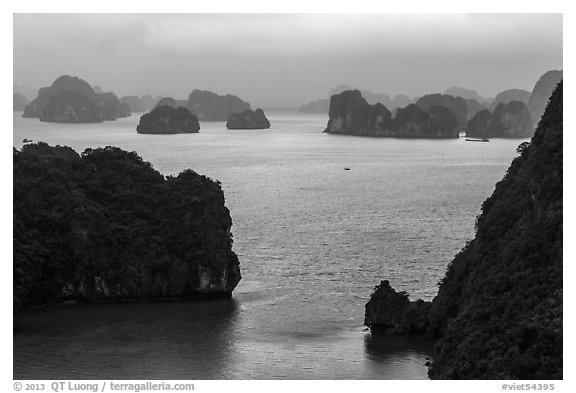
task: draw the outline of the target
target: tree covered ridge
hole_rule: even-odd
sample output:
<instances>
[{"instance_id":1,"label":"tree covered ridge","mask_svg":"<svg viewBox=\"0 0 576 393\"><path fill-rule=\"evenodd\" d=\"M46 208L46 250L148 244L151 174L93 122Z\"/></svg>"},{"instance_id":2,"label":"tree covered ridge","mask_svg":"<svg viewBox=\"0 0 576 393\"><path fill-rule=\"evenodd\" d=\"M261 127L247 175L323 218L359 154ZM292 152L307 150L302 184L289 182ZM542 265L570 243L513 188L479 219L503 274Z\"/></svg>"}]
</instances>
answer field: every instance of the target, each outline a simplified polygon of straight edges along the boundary
<instances>
[{"instance_id":1,"label":"tree covered ridge","mask_svg":"<svg viewBox=\"0 0 576 393\"><path fill-rule=\"evenodd\" d=\"M494 193L483 203L481 215L477 218L476 237L450 263L430 311L430 326L439 337L430 373L431 378L446 379L562 379L562 238L563 120L563 85L561 81L550 99L544 115L530 144L521 148L521 155L513 161L504 178L496 186Z\"/></svg>"},{"instance_id":2,"label":"tree covered ridge","mask_svg":"<svg viewBox=\"0 0 576 393\"><path fill-rule=\"evenodd\" d=\"M14 301L16 306L72 299L97 300L116 300L146 298L181 298L198 296L229 295L241 278L238 259L232 249L231 220L220 184L191 170L184 171L177 176L164 177L134 152L127 152L115 147L87 149L80 155L70 148L39 143L25 145L21 150L13 149L14 195L13 219L14 269Z\"/></svg>"}]
</instances>

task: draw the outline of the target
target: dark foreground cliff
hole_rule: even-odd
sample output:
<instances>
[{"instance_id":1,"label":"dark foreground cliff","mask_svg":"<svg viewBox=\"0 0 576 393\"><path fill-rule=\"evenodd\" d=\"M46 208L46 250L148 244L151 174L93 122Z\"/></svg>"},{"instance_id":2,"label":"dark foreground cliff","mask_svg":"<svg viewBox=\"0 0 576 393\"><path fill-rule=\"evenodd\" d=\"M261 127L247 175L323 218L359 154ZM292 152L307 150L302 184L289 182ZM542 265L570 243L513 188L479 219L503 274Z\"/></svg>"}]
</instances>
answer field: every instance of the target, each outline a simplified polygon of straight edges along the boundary
<instances>
[{"instance_id":1,"label":"dark foreground cliff","mask_svg":"<svg viewBox=\"0 0 576 393\"><path fill-rule=\"evenodd\" d=\"M231 227L232 221L219 183L190 170L165 178L134 152L130 153L114 147L88 149L80 155L70 148L39 143L26 145L13 152L14 188L13 232L14 258L14 307L71 300L99 301L116 301L146 299L177 299L198 297L229 296L241 278L237 256L232 250Z\"/></svg>"},{"instance_id":2,"label":"dark foreground cliff","mask_svg":"<svg viewBox=\"0 0 576 393\"><path fill-rule=\"evenodd\" d=\"M436 338L435 355L428 374L434 379L563 379L562 333L563 275L562 266L563 206L563 113L562 82L552 96L531 143L519 147L520 156L513 161L502 181L498 183L492 196L485 201L477 221L476 235L449 264L446 274L439 286L439 292L433 302L410 302L405 293L396 293L385 280L377 288L366 308L366 324L375 330L385 328L402 333L425 334Z\"/></svg>"}]
</instances>

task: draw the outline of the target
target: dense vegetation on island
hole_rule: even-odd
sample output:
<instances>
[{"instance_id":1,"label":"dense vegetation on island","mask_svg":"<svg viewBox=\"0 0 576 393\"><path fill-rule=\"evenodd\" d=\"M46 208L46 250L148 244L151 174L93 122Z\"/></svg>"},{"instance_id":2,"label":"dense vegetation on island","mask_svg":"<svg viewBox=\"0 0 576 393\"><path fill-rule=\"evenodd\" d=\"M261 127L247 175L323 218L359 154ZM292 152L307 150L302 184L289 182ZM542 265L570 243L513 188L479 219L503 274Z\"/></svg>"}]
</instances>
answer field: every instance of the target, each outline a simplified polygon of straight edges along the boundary
<instances>
[{"instance_id":1,"label":"dense vegetation on island","mask_svg":"<svg viewBox=\"0 0 576 393\"><path fill-rule=\"evenodd\" d=\"M507 104L512 101L519 101L527 105L531 92L521 89L509 89L498 93L490 105L490 110L494 110L499 103Z\"/></svg>"},{"instance_id":2,"label":"dense vegetation on island","mask_svg":"<svg viewBox=\"0 0 576 393\"><path fill-rule=\"evenodd\" d=\"M532 136L534 131L530 114L526 105L520 101L510 101L505 104L501 102L496 106L492 112L486 109L477 113L473 118L468 121L466 128L466 136L478 138L491 138L495 137L508 138L528 138Z\"/></svg>"},{"instance_id":3,"label":"dense vegetation on island","mask_svg":"<svg viewBox=\"0 0 576 393\"><path fill-rule=\"evenodd\" d=\"M481 104L485 105L489 104L490 100L479 95L478 92L472 89L470 89L454 86L449 88L444 91L444 95L450 95L456 97L460 97L466 100L470 99L476 101Z\"/></svg>"},{"instance_id":4,"label":"dense vegetation on island","mask_svg":"<svg viewBox=\"0 0 576 393\"><path fill-rule=\"evenodd\" d=\"M427 94L418 99L415 104L424 111L427 112L434 106L442 106L451 110L456 116L458 123L458 129L461 130L465 129L468 113L468 108L466 102L463 98L444 94Z\"/></svg>"},{"instance_id":5,"label":"dense vegetation on island","mask_svg":"<svg viewBox=\"0 0 576 393\"><path fill-rule=\"evenodd\" d=\"M68 299L92 301L116 301L142 299L176 299L203 296L229 296L241 278L238 258L232 250L231 220L220 184L189 169L176 176L164 177L136 154L113 147L86 150L80 155L70 148L39 143L24 145L21 150L13 149L13 268L14 309L22 306L62 301Z\"/></svg>"},{"instance_id":6,"label":"dense vegetation on island","mask_svg":"<svg viewBox=\"0 0 576 393\"><path fill-rule=\"evenodd\" d=\"M97 92L85 81L77 77L65 75L56 79L51 86L39 89L37 98L24 108L23 118L38 118L42 121L49 122L80 123L90 123L114 120L132 115L129 105L119 100L113 92Z\"/></svg>"},{"instance_id":7,"label":"dense vegetation on island","mask_svg":"<svg viewBox=\"0 0 576 393\"><path fill-rule=\"evenodd\" d=\"M186 108L187 106L187 101L185 100L177 100L171 97L163 97L155 104L154 109L155 109L162 106L168 106L174 108L182 107Z\"/></svg>"},{"instance_id":8,"label":"dense vegetation on island","mask_svg":"<svg viewBox=\"0 0 576 393\"><path fill-rule=\"evenodd\" d=\"M532 117L533 124L538 124L545 110L549 98L558 83L562 80L563 74L563 70L551 70L542 75L536 83L532 91L527 104L528 109Z\"/></svg>"},{"instance_id":9,"label":"dense vegetation on island","mask_svg":"<svg viewBox=\"0 0 576 393\"><path fill-rule=\"evenodd\" d=\"M141 116L137 129L137 133L142 134L167 134L190 133L198 133L200 126L198 120L187 108L181 106L175 107L166 105L157 107L150 112Z\"/></svg>"},{"instance_id":10,"label":"dense vegetation on island","mask_svg":"<svg viewBox=\"0 0 576 393\"><path fill-rule=\"evenodd\" d=\"M231 114L241 112L250 109L250 104L246 102L234 95L228 95L222 96L211 92L196 89L191 92L188 98L186 106L193 114L197 116L199 120L212 121L226 121Z\"/></svg>"},{"instance_id":11,"label":"dense vegetation on island","mask_svg":"<svg viewBox=\"0 0 576 393\"><path fill-rule=\"evenodd\" d=\"M226 126L229 129L266 129L270 128L270 123L262 109L259 108L254 111L248 109L240 113L234 113L229 116Z\"/></svg>"},{"instance_id":12,"label":"dense vegetation on island","mask_svg":"<svg viewBox=\"0 0 576 393\"><path fill-rule=\"evenodd\" d=\"M412 101L406 94L398 94L392 99L388 94L376 93L366 90L362 90L342 84L341 84L336 87L331 89L329 93L328 98L316 100L303 105L299 109L299 113L329 113L330 98L334 95L341 93L348 90L358 90L367 102L372 105L379 103L393 110L397 108L403 108L409 105Z\"/></svg>"},{"instance_id":13,"label":"dense vegetation on island","mask_svg":"<svg viewBox=\"0 0 576 393\"><path fill-rule=\"evenodd\" d=\"M394 291L387 281L382 281L366 306L365 324L376 330L384 328L403 333L426 334L437 338L435 352L429 373L432 379L563 379L563 260L562 256L563 234L563 90L561 81L553 94L531 142L519 145L520 156L513 161L502 181L498 183L492 195L483 203L481 215L477 218L475 238L465 246L449 265L445 277L440 281L438 294L432 302L410 302L406 293Z\"/></svg>"},{"instance_id":14,"label":"dense vegetation on island","mask_svg":"<svg viewBox=\"0 0 576 393\"><path fill-rule=\"evenodd\" d=\"M365 136L393 137L432 138L458 138L458 120L452 111L441 105L432 105L427 112L412 103L405 108L399 108L394 118L389 110L383 105L379 103L371 105L363 98L359 90L349 90L332 96L330 102L329 121L324 132L329 133Z\"/></svg>"}]
</instances>

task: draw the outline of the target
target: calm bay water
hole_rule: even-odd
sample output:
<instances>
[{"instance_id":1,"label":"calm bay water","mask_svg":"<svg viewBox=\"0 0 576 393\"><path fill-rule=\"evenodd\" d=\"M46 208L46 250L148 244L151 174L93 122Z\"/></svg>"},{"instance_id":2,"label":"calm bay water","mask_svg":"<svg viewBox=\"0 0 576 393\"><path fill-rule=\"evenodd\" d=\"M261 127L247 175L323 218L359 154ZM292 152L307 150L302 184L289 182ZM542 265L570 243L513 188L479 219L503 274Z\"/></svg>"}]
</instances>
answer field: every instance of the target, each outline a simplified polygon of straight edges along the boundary
<instances>
[{"instance_id":1,"label":"calm bay water","mask_svg":"<svg viewBox=\"0 0 576 393\"><path fill-rule=\"evenodd\" d=\"M426 358L431 352L431 343L413 339L371 336L363 327L364 306L376 284L387 278L395 289L407 291L413 298L433 299L448 262L474 236L474 219L515 155L515 149L523 140L493 140L489 143L465 142L463 138L452 140L377 139L323 134L328 116L277 112L269 115L271 130L226 130L223 122L203 122L199 134L159 136L135 134L138 116L99 124L78 125L43 123L14 114L14 146L21 147L23 138L70 146L80 152L88 147L112 145L136 152L163 174L176 174L187 167L221 182L233 221L234 251L239 255L243 278L230 300L171 303L65 306L27 312L18 317L14 341L14 379L209 379L218 378L241 379L427 379Z\"/></svg>"}]
</instances>

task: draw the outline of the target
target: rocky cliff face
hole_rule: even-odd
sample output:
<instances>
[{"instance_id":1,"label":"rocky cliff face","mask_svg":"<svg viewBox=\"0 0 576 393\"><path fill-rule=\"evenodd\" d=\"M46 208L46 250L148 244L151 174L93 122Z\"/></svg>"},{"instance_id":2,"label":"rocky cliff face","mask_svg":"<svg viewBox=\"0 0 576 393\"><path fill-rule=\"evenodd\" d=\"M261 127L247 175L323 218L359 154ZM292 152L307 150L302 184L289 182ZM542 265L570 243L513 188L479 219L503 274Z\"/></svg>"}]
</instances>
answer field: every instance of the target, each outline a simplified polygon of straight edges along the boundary
<instances>
[{"instance_id":1,"label":"rocky cliff face","mask_svg":"<svg viewBox=\"0 0 576 393\"><path fill-rule=\"evenodd\" d=\"M474 117L477 113L483 110L487 109L486 105L481 103L476 100L472 99L465 99L466 104L467 108L467 119L468 121Z\"/></svg>"},{"instance_id":2,"label":"rocky cliff face","mask_svg":"<svg viewBox=\"0 0 576 393\"><path fill-rule=\"evenodd\" d=\"M72 90L63 90L51 96L44 106L40 117L40 121L49 122L76 123L94 123L103 121L102 115L95 103L79 92Z\"/></svg>"},{"instance_id":3,"label":"rocky cliff face","mask_svg":"<svg viewBox=\"0 0 576 393\"><path fill-rule=\"evenodd\" d=\"M177 100L171 97L162 97L156 104L153 109L163 106L168 106L174 108L183 107L187 107L187 101L185 100Z\"/></svg>"},{"instance_id":4,"label":"rocky cliff face","mask_svg":"<svg viewBox=\"0 0 576 393\"><path fill-rule=\"evenodd\" d=\"M527 104L530 113L534 124L537 125L544 112L550 96L558 83L562 80L563 74L563 70L551 70L542 75L535 85L533 89Z\"/></svg>"},{"instance_id":5,"label":"rocky cliff face","mask_svg":"<svg viewBox=\"0 0 576 393\"><path fill-rule=\"evenodd\" d=\"M374 330L389 330L394 333L403 334L427 334L429 326L429 311L431 307L430 302L426 302L419 300L415 302L410 302L407 292L397 292L392 288L387 280L383 280L380 284L375 287L375 290L366 306L364 324Z\"/></svg>"},{"instance_id":6,"label":"rocky cliff face","mask_svg":"<svg viewBox=\"0 0 576 393\"><path fill-rule=\"evenodd\" d=\"M437 138L458 137L457 121L453 113L446 108L438 106L431 107L427 113L412 103L405 108L399 108L394 119L388 109L382 104L369 105L358 90L349 90L335 95L331 99L328 124L324 132L365 136L398 137Z\"/></svg>"},{"instance_id":7,"label":"rocky cliff face","mask_svg":"<svg viewBox=\"0 0 576 393\"><path fill-rule=\"evenodd\" d=\"M476 116L469 121L466 128L466 135L470 137L481 138L527 138L532 136L534 132L530 115L525 104L519 101L511 101L506 104L502 103L498 104L492 113L486 110L477 113Z\"/></svg>"},{"instance_id":8,"label":"rocky cliff face","mask_svg":"<svg viewBox=\"0 0 576 393\"><path fill-rule=\"evenodd\" d=\"M50 87L44 87L39 90L38 97L31 102L24 110L23 117L30 118L41 118L43 115L43 110L51 98L52 97L62 91L73 91L83 96L94 103L97 101L97 95L89 84L80 78L65 75L56 79Z\"/></svg>"},{"instance_id":9,"label":"rocky cliff face","mask_svg":"<svg viewBox=\"0 0 576 393\"><path fill-rule=\"evenodd\" d=\"M235 113L231 115L228 119L226 126L229 129L266 129L270 128L270 123L262 109L259 108L254 111L250 110L247 110L241 113Z\"/></svg>"},{"instance_id":10,"label":"rocky cliff face","mask_svg":"<svg viewBox=\"0 0 576 393\"><path fill-rule=\"evenodd\" d=\"M403 108L409 105L413 101L407 95L403 94L399 94L394 97L394 98L392 102L392 109L399 108Z\"/></svg>"},{"instance_id":11,"label":"rocky cliff face","mask_svg":"<svg viewBox=\"0 0 576 393\"><path fill-rule=\"evenodd\" d=\"M485 105L487 104L487 99L479 95L475 90L460 87L454 86L449 88L444 91L444 95L450 95L456 97L460 97L466 100L473 100Z\"/></svg>"},{"instance_id":12,"label":"rocky cliff face","mask_svg":"<svg viewBox=\"0 0 576 393\"><path fill-rule=\"evenodd\" d=\"M512 101L519 101L527 104L530 96L530 92L525 90L519 89L510 89L501 92L497 94L497 95L492 102L490 106L490 110L494 110L499 103L507 104Z\"/></svg>"},{"instance_id":13,"label":"rocky cliff face","mask_svg":"<svg viewBox=\"0 0 576 393\"><path fill-rule=\"evenodd\" d=\"M553 94L531 143L519 147L520 156L513 161L503 180L498 183L494 192L482 205L482 214L478 217L476 235L450 263L433 303L407 302L405 293L396 293L385 281L378 286L366 308L366 324L374 328L390 328L396 331L431 335L437 339L434 358L428 375L435 379L562 379L563 360L562 345L563 263L562 259L563 213L563 113L562 82ZM413 310L419 310L416 318Z\"/></svg>"},{"instance_id":14,"label":"rocky cliff face","mask_svg":"<svg viewBox=\"0 0 576 393\"><path fill-rule=\"evenodd\" d=\"M99 95L99 99L101 103L101 111L103 120L108 121L115 120L119 118L127 117L131 116L131 110L129 106L125 103L121 102L115 94L110 92L106 92Z\"/></svg>"},{"instance_id":15,"label":"rocky cliff face","mask_svg":"<svg viewBox=\"0 0 576 393\"><path fill-rule=\"evenodd\" d=\"M443 106L451 110L457 117L459 130L463 130L465 128L468 114L468 110L466 102L463 98L444 94L429 94L421 97L416 101L416 105L426 112L429 111L431 107L435 105L439 106Z\"/></svg>"},{"instance_id":16,"label":"rocky cliff face","mask_svg":"<svg viewBox=\"0 0 576 393\"><path fill-rule=\"evenodd\" d=\"M231 114L242 112L250 108L250 104L233 95L229 95L221 96L209 91L193 90L188 99L187 103L187 107L193 114L197 116L199 120L214 121L226 121Z\"/></svg>"},{"instance_id":17,"label":"rocky cliff face","mask_svg":"<svg viewBox=\"0 0 576 393\"><path fill-rule=\"evenodd\" d=\"M99 94L95 92L89 84L80 78L64 75L55 80L50 87L41 88L38 93L38 97L25 107L23 117L28 118L38 118L43 121L52 122L75 122L75 118L79 122L100 122L106 120L115 120L121 117L130 116L131 112L129 107L122 103L112 92ZM77 98L77 102L70 101Z\"/></svg>"},{"instance_id":18,"label":"rocky cliff face","mask_svg":"<svg viewBox=\"0 0 576 393\"><path fill-rule=\"evenodd\" d=\"M189 133L198 133L200 128L198 120L189 110L181 106L176 108L169 106L161 106L140 117L140 121L137 127L137 133L142 134L166 134Z\"/></svg>"},{"instance_id":19,"label":"rocky cliff face","mask_svg":"<svg viewBox=\"0 0 576 393\"><path fill-rule=\"evenodd\" d=\"M393 104L391 98L387 94L379 93L374 93L370 91L366 90L362 90L343 84L341 84L336 87L331 89L329 93L329 98L337 94L350 90L359 90L362 96L370 105L374 105L378 103L383 105L388 108L392 108Z\"/></svg>"},{"instance_id":20,"label":"rocky cliff face","mask_svg":"<svg viewBox=\"0 0 576 393\"><path fill-rule=\"evenodd\" d=\"M241 278L238 259L233 251L230 230L232 223L220 184L190 170L165 178L134 152L129 153L113 147L90 149L79 155L68 147L53 147L42 143L25 145L21 151L14 149L14 303L18 306L62 301L68 299L91 301L121 301L143 299L178 299L202 296L229 296Z\"/></svg>"}]
</instances>

